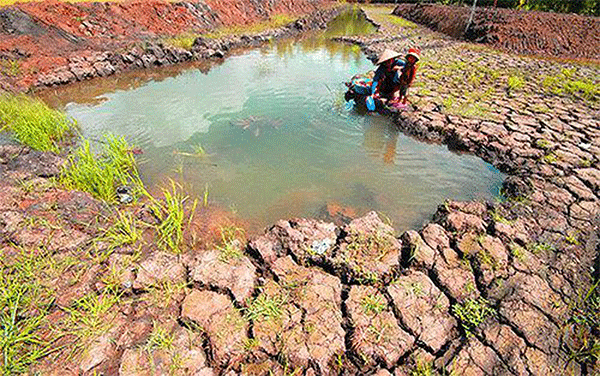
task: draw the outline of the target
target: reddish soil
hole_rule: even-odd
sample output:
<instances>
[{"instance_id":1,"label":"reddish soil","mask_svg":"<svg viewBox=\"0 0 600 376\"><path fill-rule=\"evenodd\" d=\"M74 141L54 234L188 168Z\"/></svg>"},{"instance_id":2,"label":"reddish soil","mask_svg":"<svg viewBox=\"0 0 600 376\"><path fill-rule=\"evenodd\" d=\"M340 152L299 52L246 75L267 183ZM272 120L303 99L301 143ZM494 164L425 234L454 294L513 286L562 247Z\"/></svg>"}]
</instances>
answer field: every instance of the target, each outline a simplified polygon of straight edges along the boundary
<instances>
[{"instance_id":1,"label":"reddish soil","mask_svg":"<svg viewBox=\"0 0 600 376\"><path fill-rule=\"evenodd\" d=\"M289 15L298 16L311 13L330 4L329 0L287 0L242 2L231 0L222 1L210 0L204 2L190 1L176 3L156 0L144 1L128 1L116 3L69 3L50 1L17 4L0 8L0 88L10 86L1 82L3 78L22 88L32 86L38 74L48 72L59 66L67 65L73 57L89 55L94 51L114 51L127 48L136 43L171 36L203 32L222 26L243 25L266 19L271 15L284 13Z\"/></svg>"},{"instance_id":2,"label":"reddish soil","mask_svg":"<svg viewBox=\"0 0 600 376\"><path fill-rule=\"evenodd\" d=\"M477 8L471 25L467 31L466 28L471 10L469 7L446 6L429 4L401 4L394 10L394 14L429 27L452 36L489 44L496 48L514 53L540 55L558 58L595 60L600 62L600 18L570 14L562 14L546 12L529 12L495 8Z\"/></svg>"}]
</instances>

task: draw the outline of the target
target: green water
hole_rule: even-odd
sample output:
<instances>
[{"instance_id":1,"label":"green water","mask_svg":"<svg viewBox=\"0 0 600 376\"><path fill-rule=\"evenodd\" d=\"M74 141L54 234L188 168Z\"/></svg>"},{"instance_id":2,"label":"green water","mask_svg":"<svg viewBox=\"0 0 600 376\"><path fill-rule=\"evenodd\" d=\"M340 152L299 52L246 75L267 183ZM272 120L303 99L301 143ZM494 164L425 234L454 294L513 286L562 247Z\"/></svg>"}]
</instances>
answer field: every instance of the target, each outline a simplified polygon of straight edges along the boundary
<instances>
[{"instance_id":1,"label":"green water","mask_svg":"<svg viewBox=\"0 0 600 376\"><path fill-rule=\"evenodd\" d=\"M384 116L359 114L343 101L344 81L354 74L372 69L372 65L357 48L325 41L322 37L300 40L287 40L232 56L209 70L195 67L180 71L170 69L163 75L152 72L114 78L111 85L105 80L90 81L76 92L88 92L87 96L73 95L73 90L53 95L65 104L67 113L77 119L85 136L95 139L108 132L122 135L143 149L141 172L145 183L151 188L163 184L170 177L182 182L189 191L201 197L207 189L210 203L228 208L247 220L255 231L282 218L319 215L329 202L353 209L358 215L374 210L386 213L398 230L417 227L427 220L444 199L492 199L497 193L504 176L494 168L473 156L454 154L442 146L424 144L398 133L394 124Z\"/></svg>"}]
</instances>

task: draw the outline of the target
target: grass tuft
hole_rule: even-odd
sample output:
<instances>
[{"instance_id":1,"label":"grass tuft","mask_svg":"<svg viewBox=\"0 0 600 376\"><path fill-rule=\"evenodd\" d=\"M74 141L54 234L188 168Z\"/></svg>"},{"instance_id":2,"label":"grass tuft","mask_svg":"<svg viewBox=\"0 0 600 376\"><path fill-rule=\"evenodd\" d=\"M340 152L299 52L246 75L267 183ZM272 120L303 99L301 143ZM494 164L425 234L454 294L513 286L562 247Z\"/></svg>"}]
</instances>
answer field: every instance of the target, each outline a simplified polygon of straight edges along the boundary
<instances>
[{"instance_id":1,"label":"grass tuft","mask_svg":"<svg viewBox=\"0 0 600 376\"><path fill-rule=\"evenodd\" d=\"M111 248L117 248L124 245L133 244L141 239L141 232L137 227L135 217L130 213L116 212L116 219L112 226L108 228L100 240L108 242Z\"/></svg>"},{"instance_id":2,"label":"grass tuft","mask_svg":"<svg viewBox=\"0 0 600 376\"><path fill-rule=\"evenodd\" d=\"M108 135L103 139L101 152L97 155L92 152L89 140L83 140L81 145L69 158L59 177L59 182L63 184L66 189L77 190L91 193L95 197L114 204L117 200L116 193L116 188L123 185L132 186L134 193L139 194L143 191L143 185L140 179L136 168L131 146L127 143L123 137Z\"/></svg>"},{"instance_id":3,"label":"grass tuft","mask_svg":"<svg viewBox=\"0 0 600 376\"><path fill-rule=\"evenodd\" d=\"M467 299L463 304L457 303L452 308L452 312L458 317L465 332L469 335L482 323L483 323L488 316L494 314L494 310L489 305L488 301L481 297L477 299Z\"/></svg>"},{"instance_id":4,"label":"grass tuft","mask_svg":"<svg viewBox=\"0 0 600 376\"><path fill-rule=\"evenodd\" d=\"M376 315L382 312L386 309L387 305L381 295L367 295L362 298L361 303L363 310L366 314Z\"/></svg>"},{"instance_id":5,"label":"grass tuft","mask_svg":"<svg viewBox=\"0 0 600 376\"><path fill-rule=\"evenodd\" d=\"M220 228L221 236L221 245L216 247L220 252L219 259L220 261L227 262L240 259L243 255L242 248L245 241L245 233L243 229L233 226L225 226Z\"/></svg>"},{"instance_id":6,"label":"grass tuft","mask_svg":"<svg viewBox=\"0 0 600 376\"><path fill-rule=\"evenodd\" d=\"M159 237L159 246L163 249L178 254L182 253L183 234L185 218L184 204L189 197L184 195L181 191L181 187L171 179L171 190L163 189L164 202L156 201L156 199L150 209L159 220L160 224L156 226Z\"/></svg>"},{"instance_id":7,"label":"grass tuft","mask_svg":"<svg viewBox=\"0 0 600 376\"><path fill-rule=\"evenodd\" d=\"M285 302L286 298L282 296L270 297L265 294L262 294L256 298L249 307L245 309L245 315L247 319L255 321L259 320L264 321L281 318L282 312L282 306Z\"/></svg>"},{"instance_id":8,"label":"grass tuft","mask_svg":"<svg viewBox=\"0 0 600 376\"><path fill-rule=\"evenodd\" d=\"M18 95L0 94L0 131L6 130L12 133L19 142L28 146L36 150L59 153L61 149L75 133L76 129L76 122L61 112L50 108L40 100L32 98L22 94Z\"/></svg>"},{"instance_id":9,"label":"grass tuft","mask_svg":"<svg viewBox=\"0 0 600 376\"><path fill-rule=\"evenodd\" d=\"M271 15L267 20L260 22L242 26L231 26L219 28L210 32L203 34L202 37L214 39L232 35L257 34L272 29L278 28L291 23L297 20L297 18L284 14Z\"/></svg>"},{"instance_id":10,"label":"grass tuft","mask_svg":"<svg viewBox=\"0 0 600 376\"><path fill-rule=\"evenodd\" d=\"M173 37L164 39L164 43L171 46L184 49L189 51L192 47L197 37L198 36L192 35L180 35Z\"/></svg>"}]
</instances>

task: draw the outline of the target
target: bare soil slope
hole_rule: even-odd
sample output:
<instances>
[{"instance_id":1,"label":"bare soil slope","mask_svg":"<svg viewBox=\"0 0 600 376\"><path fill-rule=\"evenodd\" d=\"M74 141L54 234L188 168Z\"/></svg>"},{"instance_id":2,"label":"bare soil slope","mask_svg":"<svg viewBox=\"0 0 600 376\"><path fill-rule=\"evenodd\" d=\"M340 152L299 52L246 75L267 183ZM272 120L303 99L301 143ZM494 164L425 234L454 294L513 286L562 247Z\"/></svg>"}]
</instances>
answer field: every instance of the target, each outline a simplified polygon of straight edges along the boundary
<instances>
[{"instance_id":1,"label":"bare soil slope","mask_svg":"<svg viewBox=\"0 0 600 376\"><path fill-rule=\"evenodd\" d=\"M20 88L34 85L38 76L51 71L57 67L75 63L73 56L80 56L87 60L95 52L116 51L127 48L136 43L187 34L197 34L223 26L244 25L266 19L275 14L283 14L297 16L309 14L330 4L328 0L288 0L241 2L231 0L221 1L210 0L202 1L168 2L156 0L144 1L71 3L49 1L17 4L0 8L0 76L12 78Z\"/></svg>"},{"instance_id":2,"label":"bare soil slope","mask_svg":"<svg viewBox=\"0 0 600 376\"><path fill-rule=\"evenodd\" d=\"M471 11L469 7L446 6L430 4L403 4L395 7L394 14L452 36L489 44L496 48L515 53L541 55L550 57L576 59L586 59L600 61L600 18L568 14L562 14L546 12L530 12L493 8L477 8L471 25L467 28L468 19Z\"/></svg>"}]
</instances>

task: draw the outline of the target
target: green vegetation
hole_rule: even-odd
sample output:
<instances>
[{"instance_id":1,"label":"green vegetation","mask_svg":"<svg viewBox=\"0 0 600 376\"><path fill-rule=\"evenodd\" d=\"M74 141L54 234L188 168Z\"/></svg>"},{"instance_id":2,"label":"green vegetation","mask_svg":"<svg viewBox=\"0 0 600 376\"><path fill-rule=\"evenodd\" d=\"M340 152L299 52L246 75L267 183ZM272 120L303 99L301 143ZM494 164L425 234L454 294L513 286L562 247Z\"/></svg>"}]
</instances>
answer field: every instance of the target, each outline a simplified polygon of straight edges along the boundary
<instances>
[{"instance_id":1,"label":"green vegetation","mask_svg":"<svg viewBox=\"0 0 600 376\"><path fill-rule=\"evenodd\" d=\"M124 245L137 243L136 242L141 239L141 232L137 227L135 217L130 213L118 212L116 214L116 218L112 226L108 228L99 240L108 242L111 248L117 248Z\"/></svg>"},{"instance_id":2,"label":"green vegetation","mask_svg":"<svg viewBox=\"0 0 600 376\"><path fill-rule=\"evenodd\" d=\"M227 36L234 35L253 34L257 34L271 29L278 28L296 21L297 18L284 14L278 14L270 16L270 18L264 21L243 26L233 26L223 27L201 35L201 37L216 39Z\"/></svg>"},{"instance_id":3,"label":"green vegetation","mask_svg":"<svg viewBox=\"0 0 600 376\"><path fill-rule=\"evenodd\" d=\"M562 69L557 75L549 75L542 78L542 86L549 92L556 95L567 95L584 98L584 100L596 102L600 100L600 83L584 77L577 77L577 71L576 67L571 69Z\"/></svg>"},{"instance_id":4,"label":"green vegetation","mask_svg":"<svg viewBox=\"0 0 600 376\"><path fill-rule=\"evenodd\" d=\"M133 186L133 192L138 194L145 192L137 171L131 147L123 137L108 135L103 140L99 155L93 154L89 140L83 140L81 145L69 158L59 177L59 182L63 184L66 189L78 190L91 193L95 197L111 203L116 203L116 187L121 186Z\"/></svg>"},{"instance_id":5,"label":"green vegetation","mask_svg":"<svg viewBox=\"0 0 600 376\"><path fill-rule=\"evenodd\" d=\"M523 262L526 260L525 249L514 242L509 245L509 249L512 256L516 259L521 262Z\"/></svg>"},{"instance_id":6,"label":"green vegetation","mask_svg":"<svg viewBox=\"0 0 600 376\"><path fill-rule=\"evenodd\" d=\"M572 360L590 365L600 360L600 295L599 282L597 282L587 290L581 291L571 305L571 316L565 328L567 341L564 341L567 352Z\"/></svg>"},{"instance_id":7,"label":"green vegetation","mask_svg":"<svg viewBox=\"0 0 600 376\"><path fill-rule=\"evenodd\" d=\"M245 310L245 317L249 320L258 321L256 320L264 321L281 318L282 313L282 307L286 300L284 296L271 297L265 294L260 294Z\"/></svg>"},{"instance_id":8,"label":"green vegetation","mask_svg":"<svg viewBox=\"0 0 600 376\"><path fill-rule=\"evenodd\" d=\"M572 231L574 232L570 232L565 235L565 240L568 244L575 245L579 245L580 243L579 238L578 240L579 235L577 231Z\"/></svg>"},{"instance_id":9,"label":"green vegetation","mask_svg":"<svg viewBox=\"0 0 600 376\"><path fill-rule=\"evenodd\" d=\"M534 242L527 245L528 250L537 255L543 252L547 252L556 250L555 249L555 247L551 244L544 242Z\"/></svg>"},{"instance_id":10,"label":"green vegetation","mask_svg":"<svg viewBox=\"0 0 600 376\"><path fill-rule=\"evenodd\" d=\"M20 74L21 70L20 62L18 60L6 59L0 59L0 74L12 77L18 76Z\"/></svg>"},{"instance_id":11,"label":"green vegetation","mask_svg":"<svg viewBox=\"0 0 600 376\"><path fill-rule=\"evenodd\" d=\"M82 262L72 257L65 255L59 259L52 257L52 253L42 248L29 249L4 247L0 251L0 264L2 271L0 275L0 348L2 352L2 358L0 362L0 374L9 375L27 372L29 366L41 358L59 349L52 347L52 340L59 335L52 327L47 318L53 306L57 287L57 278L64 278L67 270L75 270Z\"/></svg>"},{"instance_id":12,"label":"green vegetation","mask_svg":"<svg viewBox=\"0 0 600 376\"><path fill-rule=\"evenodd\" d=\"M193 44L197 37L196 35L191 35L185 34L187 35L181 35L169 38L166 38L162 41L166 44L175 47L181 48L190 51L193 45Z\"/></svg>"},{"instance_id":13,"label":"green vegetation","mask_svg":"<svg viewBox=\"0 0 600 376\"><path fill-rule=\"evenodd\" d=\"M472 333L480 324L484 322L487 317L494 314L494 310L489 305L488 301L481 297L477 299L468 299L462 304L458 303L453 306L452 309L453 314L457 316L460 321L463 328L468 335Z\"/></svg>"},{"instance_id":14,"label":"green vegetation","mask_svg":"<svg viewBox=\"0 0 600 376\"><path fill-rule=\"evenodd\" d=\"M61 147L67 143L76 131L76 123L61 112L50 108L40 100L34 99L24 95L18 95L0 94L0 131L6 130L11 132L18 141L36 150L45 151L51 151L57 153L61 152Z\"/></svg>"},{"instance_id":15,"label":"green vegetation","mask_svg":"<svg viewBox=\"0 0 600 376\"><path fill-rule=\"evenodd\" d=\"M183 234L185 222L185 217L184 204L189 197L182 194L181 188L171 179L171 190L163 189L164 201L153 200L151 207L152 212L160 222L156 227L157 232L159 237L158 242L159 247L177 254L182 252L181 247L183 240ZM193 212L197 204L197 199L194 203L188 224L191 222Z\"/></svg>"},{"instance_id":16,"label":"green vegetation","mask_svg":"<svg viewBox=\"0 0 600 376\"><path fill-rule=\"evenodd\" d=\"M477 0L477 6L494 6L495 3L498 7L525 10L531 10L548 11L566 13L573 13L600 16L600 3L596 0L513 0L484 0ZM448 5L473 5L473 0L436 0L437 3Z\"/></svg>"},{"instance_id":17,"label":"green vegetation","mask_svg":"<svg viewBox=\"0 0 600 376\"><path fill-rule=\"evenodd\" d=\"M362 308L365 314L376 315L382 312L386 309L387 305L383 297L379 294L374 295L366 295L362 298L361 303Z\"/></svg>"},{"instance_id":18,"label":"green vegetation","mask_svg":"<svg viewBox=\"0 0 600 376\"><path fill-rule=\"evenodd\" d=\"M542 157L542 161L549 164L556 163L559 159L556 154L551 152L551 153L548 154Z\"/></svg>"},{"instance_id":19,"label":"green vegetation","mask_svg":"<svg viewBox=\"0 0 600 376\"><path fill-rule=\"evenodd\" d=\"M507 82L507 87L509 91L512 91L522 89L525 85L525 81L522 77L518 76L509 76Z\"/></svg>"},{"instance_id":20,"label":"green vegetation","mask_svg":"<svg viewBox=\"0 0 600 376\"><path fill-rule=\"evenodd\" d=\"M119 311L112 308L120 301L120 296L109 293L98 294L92 293L75 301L72 306L63 308L65 312L69 315L64 325L66 335L73 337L73 340L70 352L69 357L79 355L89 347L95 339L106 333L112 328L114 319Z\"/></svg>"},{"instance_id":21,"label":"green vegetation","mask_svg":"<svg viewBox=\"0 0 600 376\"><path fill-rule=\"evenodd\" d=\"M551 148L551 144L548 140L544 139L537 139L536 142L536 146L541 149L545 150L549 150Z\"/></svg>"},{"instance_id":22,"label":"green vegetation","mask_svg":"<svg viewBox=\"0 0 600 376\"><path fill-rule=\"evenodd\" d=\"M148 338L147 342L144 349L148 352L158 349L168 350L173 347L174 336L170 333L163 327L161 327L159 323L153 320L153 329Z\"/></svg>"},{"instance_id":23,"label":"green vegetation","mask_svg":"<svg viewBox=\"0 0 600 376\"><path fill-rule=\"evenodd\" d=\"M225 226L220 229L221 235L221 244L215 247L220 251L219 260L225 262L229 262L233 260L239 260L243 255L241 246L245 241L245 234L243 229L233 226Z\"/></svg>"}]
</instances>

